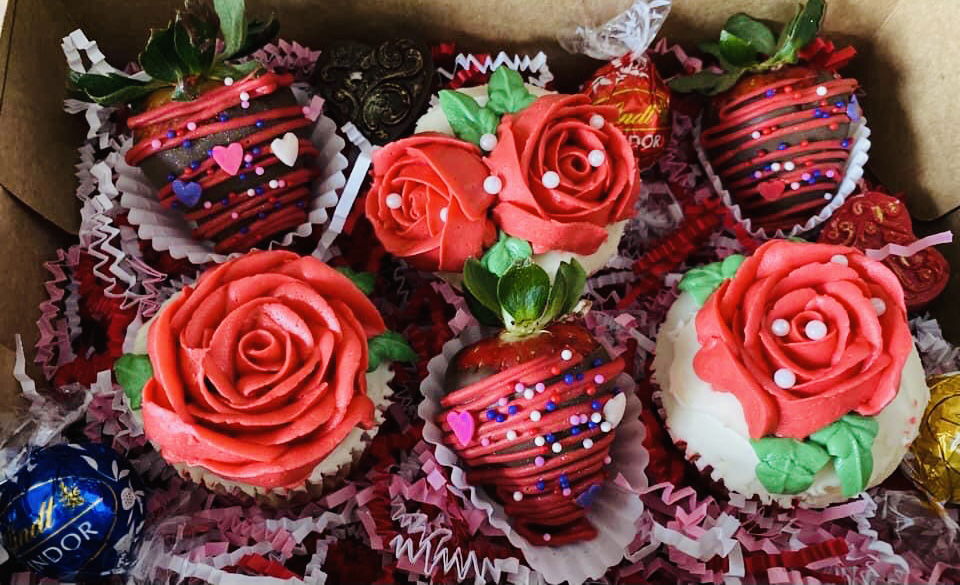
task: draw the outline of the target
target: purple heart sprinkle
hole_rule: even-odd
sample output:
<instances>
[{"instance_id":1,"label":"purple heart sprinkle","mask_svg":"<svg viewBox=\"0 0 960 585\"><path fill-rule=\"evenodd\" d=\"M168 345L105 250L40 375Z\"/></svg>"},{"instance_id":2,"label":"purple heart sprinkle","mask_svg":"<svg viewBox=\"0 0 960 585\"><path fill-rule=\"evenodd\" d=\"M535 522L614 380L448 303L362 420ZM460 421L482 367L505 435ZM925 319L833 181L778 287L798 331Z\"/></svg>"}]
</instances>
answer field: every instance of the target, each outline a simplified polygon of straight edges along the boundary
<instances>
[{"instance_id":1,"label":"purple heart sprinkle","mask_svg":"<svg viewBox=\"0 0 960 585\"><path fill-rule=\"evenodd\" d=\"M176 198L189 208L191 208L197 205L202 195L202 188L200 184L196 182L186 182L179 180L174 180L172 186Z\"/></svg>"}]
</instances>

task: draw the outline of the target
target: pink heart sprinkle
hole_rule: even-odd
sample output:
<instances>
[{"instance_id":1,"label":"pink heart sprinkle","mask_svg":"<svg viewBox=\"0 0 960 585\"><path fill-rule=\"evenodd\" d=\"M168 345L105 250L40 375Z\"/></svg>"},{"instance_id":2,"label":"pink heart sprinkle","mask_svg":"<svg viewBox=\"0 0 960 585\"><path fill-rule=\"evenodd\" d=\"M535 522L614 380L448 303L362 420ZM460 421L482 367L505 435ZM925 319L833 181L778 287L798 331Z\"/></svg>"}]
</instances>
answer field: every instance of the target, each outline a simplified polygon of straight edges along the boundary
<instances>
[{"instance_id":1,"label":"pink heart sprinkle","mask_svg":"<svg viewBox=\"0 0 960 585\"><path fill-rule=\"evenodd\" d=\"M459 411L453 411L447 412L446 421L454 433L461 446L465 447L471 443L475 430L475 422L472 416L469 412Z\"/></svg>"},{"instance_id":2,"label":"pink heart sprinkle","mask_svg":"<svg viewBox=\"0 0 960 585\"><path fill-rule=\"evenodd\" d=\"M241 144L234 142L225 147L223 146L214 146L212 150L212 156L215 161L224 171L230 175L236 175L241 167L244 156L244 150Z\"/></svg>"}]
</instances>

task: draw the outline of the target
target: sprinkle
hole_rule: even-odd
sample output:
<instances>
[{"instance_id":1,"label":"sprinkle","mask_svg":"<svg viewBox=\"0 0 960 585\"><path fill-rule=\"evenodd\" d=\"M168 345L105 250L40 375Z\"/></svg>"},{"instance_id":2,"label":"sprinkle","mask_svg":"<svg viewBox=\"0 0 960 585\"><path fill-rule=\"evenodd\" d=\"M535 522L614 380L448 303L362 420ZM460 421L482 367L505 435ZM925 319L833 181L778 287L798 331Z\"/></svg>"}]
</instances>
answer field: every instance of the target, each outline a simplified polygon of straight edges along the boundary
<instances>
[{"instance_id":1,"label":"sprinkle","mask_svg":"<svg viewBox=\"0 0 960 585\"><path fill-rule=\"evenodd\" d=\"M483 437L480 442L482 446L486 447L489 446L490 442L489 438L485 437Z\"/></svg>"},{"instance_id":2,"label":"sprinkle","mask_svg":"<svg viewBox=\"0 0 960 585\"><path fill-rule=\"evenodd\" d=\"M600 423L602 420L602 416L599 412L595 412L590 415L590 421L596 423Z\"/></svg>"},{"instance_id":3,"label":"sprinkle","mask_svg":"<svg viewBox=\"0 0 960 585\"><path fill-rule=\"evenodd\" d=\"M600 430L605 433L611 432L609 431L612 430L612 426L610 422L605 421L600 424Z\"/></svg>"},{"instance_id":4,"label":"sprinkle","mask_svg":"<svg viewBox=\"0 0 960 585\"><path fill-rule=\"evenodd\" d=\"M202 204L205 209L209 209L212 207L212 203L210 201L206 201Z\"/></svg>"},{"instance_id":5,"label":"sprinkle","mask_svg":"<svg viewBox=\"0 0 960 585\"><path fill-rule=\"evenodd\" d=\"M487 410L485 413L486 418L489 420L495 420L496 418L497 413L493 410Z\"/></svg>"},{"instance_id":6,"label":"sprinkle","mask_svg":"<svg viewBox=\"0 0 960 585\"><path fill-rule=\"evenodd\" d=\"M579 416L575 414L570 416L569 421L571 425L577 425L579 422Z\"/></svg>"},{"instance_id":7,"label":"sprinkle","mask_svg":"<svg viewBox=\"0 0 960 585\"><path fill-rule=\"evenodd\" d=\"M569 497L571 494L572 493L570 488L564 488L562 491L562 495L565 497Z\"/></svg>"},{"instance_id":8,"label":"sprinkle","mask_svg":"<svg viewBox=\"0 0 960 585\"><path fill-rule=\"evenodd\" d=\"M885 313L887 308L884 300L878 297L871 297L870 301L874 308L878 316L881 316Z\"/></svg>"},{"instance_id":9,"label":"sprinkle","mask_svg":"<svg viewBox=\"0 0 960 585\"><path fill-rule=\"evenodd\" d=\"M828 90L825 86L821 85L816 88L816 94L821 97L827 95L828 91Z\"/></svg>"},{"instance_id":10,"label":"sprinkle","mask_svg":"<svg viewBox=\"0 0 960 585\"><path fill-rule=\"evenodd\" d=\"M592 361L592 366L594 367L598 367L604 364L603 359L597 358Z\"/></svg>"},{"instance_id":11,"label":"sprinkle","mask_svg":"<svg viewBox=\"0 0 960 585\"><path fill-rule=\"evenodd\" d=\"M393 209L397 209L401 207L402 203L402 196L396 193L391 193L385 198L385 202L388 208Z\"/></svg>"},{"instance_id":12,"label":"sprinkle","mask_svg":"<svg viewBox=\"0 0 960 585\"><path fill-rule=\"evenodd\" d=\"M515 415L519 411L519 407L516 405L512 405L508 407L508 413L511 415Z\"/></svg>"},{"instance_id":13,"label":"sprinkle","mask_svg":"<svg viewBox=\"0 0 960 585\"><path fill-rule=\"evenodd\" d=\"M497 414L496 418L496 422L501 423L506 421L507 417L505 414L499 413L501 414Z\"/></svg>"},{"instance_id":14,"label":"sprinkle","mask_svg":"<svg viewBox=\"0 0 960 585\"><path fill-rule=\"evenodd\" d=\"M269 188L273 189L277 189L279 186L278 180L273 179L268 182L268 184Z\"/></svg>"},{"instance_id":15,"label":"sprinkle","mask_svg":"<svg viewBox=\"0 0 960 585\"><path fill-rule=\"evenodd\" d=\"M522 500L523 498L523 494L519 491L514 491L512 496L514 500L518 502Z\"/></svg>"},{"instance_id":16,"label":"sprinkle","mask_svg":"<svg viewBox=\"0 0 960 585\"><path fill-rule=\"evenodd\" d=\"M833 195L830 193L826 193L823 195L824 199L828 200L832 199Z\"/></svg>"},{"instance_id":17,"label":"sprinkle","mask_svg":"<svg viewBox=\"0 0 960 585\"><path fill-rule=\"evenodd\" d=\"M509 402L508 398L504 397L501 397L497 402L499 406L506 406Z\"/></svg>"},{"instance_id":18,"label":"sprinkle","mask_svg":"<svg viewBox=\"0 0 960 585\"><path fill-rule=\"evenodd\" d=\"M265 124L263 120L256 120L255 123L255 127L259 128L263 128Z\"/></svg>"},{"instance_id":19,"label":"sprinkle","mask_svg":"<svg viewBox=\"0 0 960 585\"><path fill-rule=\"evenodd\" d=\"M534 444L539 447L540 447L544 446L546 442L544 438L541 436L537 436L534 440Z\"/></svg>"},{"instance_id":20,"label":"sprinkle","mask_svg":"<svg viewBox=\"0 0 960 585\"><path fill-rule=\"evenodd\" d=\"M795 168L795 163L791 161L787 161L783 164L783 168L787 171L793 171Z\"/></svg>"},{"instance_id":21,"label":"sprinkle","mask_svg":"<svg viewBox=\"0 0 960 585\"><path fill-rule=\"evenodd\" d=\"M818 320L811 320L805 325L804 332L807 337L812 340L819 340L824 338L828 332L826 324L822 321Z\"/></svg>"},{"instance_id":22,"label":"sprinkle","mask_svg":"<svg viewBox=\"0 0 960 585\"><path fill-rule=\"evenodd\" d=\"M800 183L798 182L793 182L790 184L790 188L793 190L798 190L800 187Z\"/></svg>"},{"instance_id":23,"label":"sprinkle","mask_svg":"<svg viewBox=\"0 0 960 585\"><path fill-rule=\"evenodd\" d=\"M184 140L182 143L182 147L185 149L189 149L192 148L193 144L191 140Z\"/></svg>"},{"instance_id":24,"label":"sprinkle","mask_svg":"<svg viewBox=\"0 0 960 585\"><path fill-rule=\"evenodd\" d=\"M265 219L267 215L265 212L259 212L256 216L260 219Z\"/></svg>"},{"instance_id":25,"label":"sprinkle","mask_svg":"<svg viewBox=\"0 0 960 585\"><path fill-rule=\"evenodd\" d=\"M587 423L589 419L588 415L584 414L580 414L579 417L579 424L585 424Z\"/></svg>"},{"instance_id":26,"label":"sprinkle","mask_svg":"<svg viewBox=\"0 0 960 585\"><path fill-rule=\"evenodd\" d=\"M238 179L242 181L246 180L246 174L242 173L238 175Z\"/></svg>"},{"instance_id":27,"label":"sprinkle","mask_svg":"<svg viewBox=\"0 0 960 585\"><path fill-rule=\"evenodd\" d=\"M577 435L581 432L580 431L579 427L575 426L570 429L571 436L572 435Z\"/></svg>"},{"instance_id":28,"label":"sprinkle","mask_svg":"<svg viewBox=\"0 0 960 585\"><path fill-rule=\"evenodd\" d=\"M534 389L528 388L523 391L523 397L528 400L532 399L535 395Z\"/></svg>"},{"instance_id":29,"label":"sprinkle","mask_svg":"<svg viewBox=\"0 0 960 585\"><path fill-rule=\"evenodd\" d=\"M584 374L581 372L579 372L575 374L575 379L578 381L582 381L584 378Z\"/></svg>"},{"instance_id":30,"label":"sprinkle","mask_svg":"<svg viewBox=\"0 0 960 585\"><path fill-rule=\"evenodd\" d=\"M602 115L598 114L594 114L590 117L589 122L590 126L596 129L601 129L605 123L605 119Z\"/></svg>"},{"instance_id":31,"label":"sprinkle","mask_svg":"<svg viewBox=\"0 0 960 585\"><path fill-rule=\"evenodd\" d=\"M805 181L809 181L812 176L810 173L804 172L806 173L801 174L801 179Z\"/></svg>"},{"instance_id":32,"label":"sprinkle","mask_svg":"<svg viewBox=\"0 0 960 585\"><path fill-rule=\"evenodd\" d=\"M604 151L598 149L594 149L589 152L588 156L588 160L589 164L593 167L600 167L604 163L605 159L605 155Z\"/></svg>"},{"instance_id":33,"label":"sprinkle","mask_svg":"<svg viewBox=\"0 0 960 585\"><path fill-rule=\"evenodd\" d=\"M497 138L494 134L490 133L486 133L481 136L479 144L482 149L488 152L492 151L496 147L498 142Z\"/></svg>"},{"instance_id":34,"label":"sprinkle","mask_svg":"<svg viewBox=\"0 0 960 585\"><path fill-rule=\"evenodd\" d=\"M249 227L245 226L243 227L241 227L239 231L243 234L245 234L249 233Z\"/></svg>"},{"instance_id":35,"label":"sprinkle","mask_svg":"<svg viewBox=\"0 0 960 585\"><path fill-rule=\"evenodd\" d=\"M551 412L556 409L556 403L553 401L548 401L546 404L545 409L549 412Z\"/></svg>"},{"instance_id":36,"label":"sprinkle","mask_svg":"<svg viewBox=\"0 0 960 585\"><path fill-rule=\"evenodd\" d=\"M572 374L568 373L564 375L564 382L569 385L572 385L574 381L574 378Z\"/></svg>"},{"instance_id":37,"label":"sprinkle","mask_svg":"<svg viewBox=\"0 0 960 585\"><path fill-rule=\"evenodd\" d=\"M201 166L201 162L199 160L198 160L191 161L190 166L191 170L196 170Z\"/></svg>"},{"instance_id":38,"label":"sprinkle","mask_svg":"<svg viewBox=\"0 0 960 585\"><path fill-rule=\"evenodd\" d=\"M234 82L233 78L228 76L223 79L223 84L227 86L232 86Z\"/></svg>"},{"instance_id":39,"label":"sprinkle","mask_svg":"<svg viewBox=\"0 0 960 585\"><path fill-rule=\"evenodd\" d=\"M542 537L542 538L544 542L548 542L551 540L551 536L550 533L544 533Z\"/></svg>"},{"instance_id":40,"label":"sprinkle","mask_svg":"<svg viewBox=\"0 0 960 585\"><path fill-rule=\"evenodd\" d=\"M514 430L508 430L506 434L506 439L509 441L513 441L517 439L517 432Z\"/></svg>"},{"instance_id":41,"label":"sprinkle","mask_svg":"<svg viewBox=\"0 0 960 585\"><path fill-rule=\"evenodd\" d=\"M590 438L586 438L582 441L582 445L584 449L589 449L593 447L594 446L594 442Z\"/></svg>"},{"instance_id":42,"label":"sprinkle","mask_svg":"<svg viewBox=\"0 0 960 585\"><path fill-rule=\"evenodd\" d=\"M250 105L251 104L247 101L243 101L240 103L240 107L243 109L248 109Z\"/></svg>"},{"instance_id":43,"label":"sprinkle","mask_svg":"<svg viewBox=\"0 0 960 585\"><path fill-rule=\"evenodd\" d=\"M789 145L785 142L781 142L778 146L778 150L785 150L787 149Z\"/></svg>"},{"instance_id":44,"label":"sprinkle","mask_svg":"<svg viewBox=\"0 0 960 585\"><path fill-rule=\"evenodd\" d=\"M167 181L170 182L174 181L177 179L177 175L171 173L167 175Z\"/></svg>"},{"instance_id":45,"label":"sprinkle","mask_svg":"<svg viewBox=\"0 0 960 585\"><path fill-rule=\"evenodd\" d=\"M569 479L566 474L561 474L558 479L561 486L568 486L569 484Z\"/></svg>"},{"instance_id":46,"label":"sprinkle","mask_svg":"<svg viewBox=\"0 0 960 585\"><path fill-rule=\"evenodd\" d=\"M157 149L161 148L162 144L160 140L158 139L153 139L151 142L151 147L155 149Z\"/></svg>"},{"instance_id":47,"label":"sprinkle","mask_svg":"<svg viewBox=\"0 0 960 585\"><path fill-rule=\"evenodd\" d=\"M248 92L244 91L239 94L240 101L248 101L250 100L250 96Z\"/></svg>"},{"instance_id":48,"label":"sprinkle","mask_svg":"<svg viewBox=\"0 0 960 585\"><path fill-rule=\"evenodd\" d=\"M255 166L255 174L259 176L261 176L265 173L265 169L261 166L257 166L256 168Z\"/></svg>"},{"instance_id":49,"label":"sprinkle","mask_svg":"<svg viewBox=\"0 0 960 585\"><path fill-rule=\"evenodd\" d=\"M779 162L775 162L770 165L771 170L775 172L780 171L781 169L781 165Z\"/></svg>"},{"instance_id":50,"label":"sprinkle","mask_svg":"<svg viewBox=\"0 0 960 585\"><path fill-rule=\"evenodd\" d=\"M791 370L784 368L780 368L774 372L773 380L776 385L781 388L786 389L792 388L796 383L796 376Z\"/></svg>"},{"instance_id":51,"label":"sprinkle","mask_svg":"<svg viewBox=\"0 0 960 585\"><path fill-rule=\"evenodd\" d=\"M604 458L603 460L604 464L609 464L612 462L612 458L609 455L605 457Z\"/></svg>"},{"instance_id":52,"label":"sprinkle","mask_svg":"<svg viewBox=\"0 0 960 585\"><path fill-rule=\"evenodd\" d=\"M547 171L542 175L541 181L544 187L548 189L553 189L559 186L560 182L560 176L554 171Z\"/></svg>"},{"instance_id":53,"label":"sprinkle","mask_svg":"<svg viewBox=\"0 0 960 585\"><path fill-rule=\"evenodd\" d=\"M551 449L554 453L559 453L562 451L562 447L560 443L556 442L552 444Z\"/></svg>"},{"instance_id":54,"label":"sprinkle","mask_svg":"<svg viewBox=\"0 0 960 585\"><path fill-rule=\"evenodd\" d=\"M536 422L540 421L542 416L540 412L536 410L535 410L530 413L529 417L531 421Z\"/></svg>"},{"instance_id":55,"label":"sprinkle","mask_svg":"<svg viewBox=\"0 0 960 585\"><path fill-rule=\"evenodd\" d=\"M534 387L537 393L542 393L545 389L545 384L541 382L537 382Z\"/></svg>"},{"instance_id":56,"label":"sprinkle","mask_svg":"<svg viewBox=\"0 0 960 585\"><path fill-rule=\"evenodd\" d=\"M260 147L254 147L251 149L251 153L255 156L258 156L261 152L261 151Z\"/></svg>"},{"instance_id":57,"label":"sprinkle","mask_svg":"<svg viewBox=\"0 0 960 585\"><path fill-rule=\"evenodd\" d=\"M254 190L257 195L261 195L265 192L263 188L259 186L254 189Z\"/></svg>"},{"instance_id":58,"label":"sprinkle","mask_svg":"<svg viewBox=\"0 0 960 585\"><path fill-rule=\"evenodd\" d=\"M542 491L545 490L546 486L545 482L542 480L538 480L536 484L537 489Z\"/></svg>"},{"instance_id":59,"label":"sprinkle","mask_svg":"<svg viewBox=\"0 0 960 585\"><path fill-rule=\"evenodd\" d=\"M197 126L196 122L192 121L191 121L186 124L186 126L187 130L191 132L196 130L198 126Z\"/></svg>"},{"instance_id":60,"label":"sprinkle","mask_svg":"<svg viewBox=\"0 0 960 585\"><path fill-rule=\"evenodd\" d=\"M283 188L286 187L286 183L285 180L280 179L279 178L278 183L279 188Z\"/></svg>"},{"instance_id":61,"label":"sprinkle","mask_svg":"<svg viewBox=\"0 0 960 585\"><path fill-rule=\"evenodd\" d=\"M445 223L448 219L449 210L448 207L442 207L439 213L440 220Z\"/></svg>"},{"instance_id":62,"label":"sprinkle","mask_svg":"<svg viewBox=\"0 0 960 585\"><path fill-rule=\"evenodd\" d=\"M225 112L223 112L218 115L218 120L221 122L225 122L229 120L229 115Z\"/></svg>"},{"instance_id":63,"label":"sprinkle","mask_svg":"<svg viewBox=\"0 0 960 585\"><path fill-rule=\"evenodd\" d=\"M484 191L489 194L493 195L497 194L501 191L502 187L502 182L500 178L494 175L490 175L484 179L483 186Z\"/></svg>"},{"instance_id":64,"label":"sprinkle","mask_svg":"<svg viewBox=\"0 0 960 585\"><path fill-rule=\"evenodd\" d=\"M221 204L225 206L229 204L229 199L227 198L223 198L220 202Z\"/></svg>"},{"instance_id":65,"label":"sprinkle","mask_svg":"<svg viewBox=\"0 0 960 585\"><path fill-rule=\"evenodd\" d=\"M534 465L537 467L541 467L546 464L545 463L545 459L541 456L536 456L534 460ZM544 488L539 488L542 489Z\"/></svg>"},{"instance_id":66,"label":"sprinkle","mask_svg":"<svg viewBox=\"0 0 960 585\"><path fill-rule=\"evenodd\" d=\"M776 89L767 89L764 93L764 95L768 98L774 97L776 93Z\"/></svg>"},{"instance_id":67,"label":"sprinkle","mask_svg":"<svg viewBox=\"0 0 960 585\"><path fill-rule=\"evenodd\" d=\"M761 132L759 131L756 131L752 132L751 136L753 139L757 139L761 138Z\"/></svg>"},{"instance_id":68,"label":"sprinkle","mask_svg":"<svg viewBox=\"0 0 960 585\"><path fill-rule=\"evenodd\" d=\"M167 137L173 139L171 138L175 138L177 134L175 130L168 130L166 134Z\"/></svg>"},{"instance_id":69,"label":"sprinkle","mask_svg":"<svg viewBox=\"0 0 960 585\"><path fill-rule=\"evenodd\" d=\"M561 351L560 356L562 360L567 361L571 360L573 357L573 352L569 349L565 349Z\"/></svg>"},{"instance_id":70,"label":"sprinkle","mask_svg":"<svg viewBox=\"0 0 960 585\"><path fill-rule=\"evenodd\" d=\"M846 266L849 262L848 258L844 255L840 254L836 254L831 257L830 261L837 264Z\"/></svg>"},{"instance_id":71,"label":"sprinkle","mask_svg":"<svg viewBox=\"0 0 960 585\"><path fill-rule=\"evenodd\" d=\"M590 421L592 422L587 423L587 425L589 429L593 429L597 428L598 424L594 422Z\"/></svg>"},{"instance_id":72,"label":"sprinkle","mask_svg":"<svg viewBox=\"0 0 960 585\"><path fill-rule=\"evenodd\" d=\"M816 108L813 113L813 116L816 118L820 118L822 113L822 111L820 108Z\"/></svg>"},{"instance_id":73,"label":"sprinkle","mask_svg":"<svg viewBox=\"0 0 960 585\"><path fill-rule=\"evenodd\" d=\"M236 212L232 212L230 215L231 219L235 219L233 220L239 219L239 214Z\"/></svg>"},{"instance_id":74,"label":"sprinkle","mask_svg":"<svg viewBox=\"0 0 960 585\"><path fill-rule=\"evenodd\" d=\"M850 145L850 139L848 138L846 139L845 139L841 142L841 146L844 148L848 148Z\"/></svg>"},{"instance_id":75,"label":"sprinkle","mask_svg":"<svg viewBox=\"0 0 960 585\"><path fill-rule=\"evenodd\" d=\"M249 163L253 161L253 157L251 154L247 153L248 154L245 154L243 158L244 162L245 162Z\"/></svg>"},{"instance_id":76,"label":"sprinkle","mask_svg":"<svg viewBox=\"0 0 960 585\"><path fill-rule=\"evenodd\" d=\"M605 381L605 377L601 374L596 374L593 379L594 383L599 384L603 384Z\"/></svg>"},{"instance_id":77,"label":"sprinkle","mask_svg":"<svg viewBox=\"0 0 960 585\"><path fill-rule=\"evenodd\" d=\"M828 170L827 170L825 174L828 178L834 178L836 174L836 172L832 169Z\"/></svg>"},{"instance_id":78,"label":"sprinkle","mask_svg":"<svg viewBox=\"0 0 960 585\"><path fill-rule=\"evenodd\" d=\"M513 388L515 392L519 393L523 391L525 387L525 385L521 382L516 382Z\"/></svg>"}]
</instances>

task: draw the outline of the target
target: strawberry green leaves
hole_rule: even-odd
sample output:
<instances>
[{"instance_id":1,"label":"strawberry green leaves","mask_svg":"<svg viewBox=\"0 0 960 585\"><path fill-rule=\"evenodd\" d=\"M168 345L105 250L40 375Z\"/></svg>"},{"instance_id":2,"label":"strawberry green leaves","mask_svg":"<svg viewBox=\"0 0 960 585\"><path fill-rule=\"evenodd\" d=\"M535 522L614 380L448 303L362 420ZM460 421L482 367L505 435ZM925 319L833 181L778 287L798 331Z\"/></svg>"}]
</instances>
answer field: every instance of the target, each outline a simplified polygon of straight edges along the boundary
<instances>
[{"instance_id":1,"label":"strawberry green leaves","mask_svg":"<svg viewBox=\"0 0 960 585\"><path fill-rule=\"evenodd\" d=\"M387 331L368 340L368 372L374 371L382 364L386 362L415 362L418 358L416 353L399 333L392 331Z\"/></svg>"},{"instance_id":2,"label":"strawberry green leaves","mask_svg":"<svg viewBox=\"0 0 960 585\"><path fill-rule=\"evenodd\" d=\"M68 80L69 85L88 99L100 104L107 105L118 103L129 103L142 98L162 87L167 85L163 82L145 82L129 77L113 73L105 75L95 74L81 74L71 71Z\"/></svg>"},{"instance_id":3,"label":"strawberry green leaves","mask_svg":"<svg viewBox=\"0 0 960 585\"><path fill-rule=\"evenodd\" d=\"M733 277L746 258L742 255L734 254L727 257L722 261L689 270L683 277L678 285L680 290L691 294L699 306L703 306L709 297L725 280Z\"/></svg>"},{"instance_id":4,"label":"strawberry green leaves","mask_svg":"<svg viewBox=\"0 0 960 585\"><path fill-rule=\"evenodd\" d=\"M484 268L498 276L502 276L516 261L532 257L532 248L529 242L508 235L500 230L498 242L488 249L481 259L481 263Z\"/></svg>"},{"instance_id":5,"label":"strawberry green leaves","mask_svg":"<svg viewBox=\"0 0 960 585\"><path fill-rule=\"evenodd\" d=\"M245 4L244 0L213 0L215 10L219 18L221 35L224 43L222 51L218 58L225 61L237 53L243 47L246 37Z\"/></svg>"},{"instance_id":6,"label":"strawberry green leaves","mask_svg":"<svg viewBox=\"0 0 960 585\"><path fill-rule=\"evenodd\" d=\"M829 462L830 456L821 446L788 438L763 438L750 441L759 459L756 469L757 476L763 486L770 492L776 494L794 494L802 492L812 485L816 473Z\"/></svg>"},{"instance_id":7,"label":"strawberry green leaves","mask_svg":"<svg viewBox=\"0 0 960 585\"><path fill-rule=\"evenodd\" d=\"M834 459L834 468L841 481L844 496L851 497L864 490L867 486L873 470L872 446L879 429L877 421L872 418L849 414L811 435L808 440L823 446Z\"/></svg>"},{"instance_id":8,"label":"strawberry green leaves","mask_svg":"<svg viewBox=\"0 0 960 585\"><path fill-rule=\"evenodd\" d=\"M439 95L440 105L451 127L458 138L479 145L481 137L485 134L495 134L502 115L519 111L529 106L537 98L527 90L519 73L501 65L492 74L487 87L488 97L487 105L482 106L472 97L465 93L452 90L440 90Z\"/></svg>"},{"instance_id":9,"label":"strawberry green leaves","mask_svg":"<svg viewBox=\"0 0 960 585\"><path fill-rule=\"evenodd\" d=\"M337 270L352 281L355 286L365 294L369 295L373 292L375 284L375 276L373 273L356 271L348 267L344 266L345 267L338 267Z\"/></svg>"},{"instance_id":10,"label":"strawberry green leaves","mask_svg":"<svg viewBox=\"0 0 960 585\"><path fill-rule=\"evenodd\" d=\"M772 31L763 23L743 13L737 13L729 18L720 34L719 42L701 44L701 50L716 57L724 72L718 73L706 70L672 80L669 87L680 92L699 92L708 95L716 95L732 87L743 74L768 71L797 62L799 51L813 40L819 31L825 8L825 0L807 0L794 17L781 31L776 40Z\"/></svg>"},{"instance_id":11,"label":"strawberry green leaves","mask_svg":"<svg viewBox=\"0 0 960 585\"><path fill-rule=\"evenodd\" d=\"M113 371L118 384L122 387L132 409L137 411L141 406L143 388L153 375L152 365L147 355L135 354L125 354L114 362Z\"/></svg>"},{"instance_id":12,"label":"strawberry green leaves","mask_svg":"<svg viewBox=\"0 0 960 585\"><path fill-rule=\"evenodd\" d=\"M478 320L487 325L493 317L504 323L507 333L520 337L538 332L558 318L571 312L578 303L586 281L586 275L581 265L575 260L561 263L552 285L547 272L527 258L517 260L500 276L483 266L481 262L471 258L466 262L464 270L464 286L467 292L468 303Z\"/></svg>"}]
</instances>

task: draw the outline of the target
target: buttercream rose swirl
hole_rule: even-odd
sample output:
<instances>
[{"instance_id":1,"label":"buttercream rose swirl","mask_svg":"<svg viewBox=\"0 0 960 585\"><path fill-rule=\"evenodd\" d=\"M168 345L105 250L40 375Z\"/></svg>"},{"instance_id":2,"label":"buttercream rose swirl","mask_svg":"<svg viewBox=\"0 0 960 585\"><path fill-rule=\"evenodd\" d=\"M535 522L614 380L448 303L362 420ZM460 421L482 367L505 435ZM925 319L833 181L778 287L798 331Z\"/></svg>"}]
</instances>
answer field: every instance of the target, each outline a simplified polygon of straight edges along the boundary
<instances>
[{"instance_id":1,"label":"buttercream rose swirl","mask_svg":"<svg viewBox=\"0 0 960 585\"><path fill-rule=\"evenodd\" d=\"M760 247L754 255L743 262L733 278L724 282L709 298L697 316L696 327L701 347L693 363L698 376L718 390L735 393L745 411L751 438L772 435L802 439L851 412L872 417L885 407L896 395L905 361L912 347L901 286L892 271L852 248L822 244L797 245L786 241L772 241Z\"/></svg>"},{"instance_id":2,"label":"buttercream rose swirl","mask_svg":"<svg viewBox=\"0 0 960 585\"><path fill-rule=\"evenodd\" d=\"M205 272L194 287L188 287L157 315L149 330L148 343L154 376L143 389L143 414L146 433L169 461L202 467L221 477L260 487L293 487L305 481L316 464L328 455L355 427L370 427L374 421L374 405L366 395L367 339L385 331L383 320L369 299L345 276L316 259L282 251L255 252Z\"/></svg>"},{"instance_id":3,"label":"buttercream rose swirl","mask_svg":"<svg viewBox=\"0 0 960 585\"><path fill-rule=\"evenodd\" d=\"M630 218L639 193L640 183L634 154L625 136L614 125L618 111L613 107L591 105L588 96L555 94L541 97L520 112L503 116L498 129L498 143L486 161L491 170L504 183L493 215L500 227L511 235L531 242L535 254L557 249L585 255L595 252L607 238L606 226Z\"/></svg>"},{"instance_id":4,"label":"buttercream rose swirl","mask_svg":"<svg viewBox=\"0 0 960 585\"><path fill-rule=\"evenodd\" d=\"M468 257L479 256L495 240L496 230L487 213L495 198L484 190L483 182L490 175L474 145L437 133L424 133L390 143L373 155L374 183L366 199L365 210L378 238L390 253L405 258L418 268L424 270L459 271Z\"/></svg>"}]
</instances>

